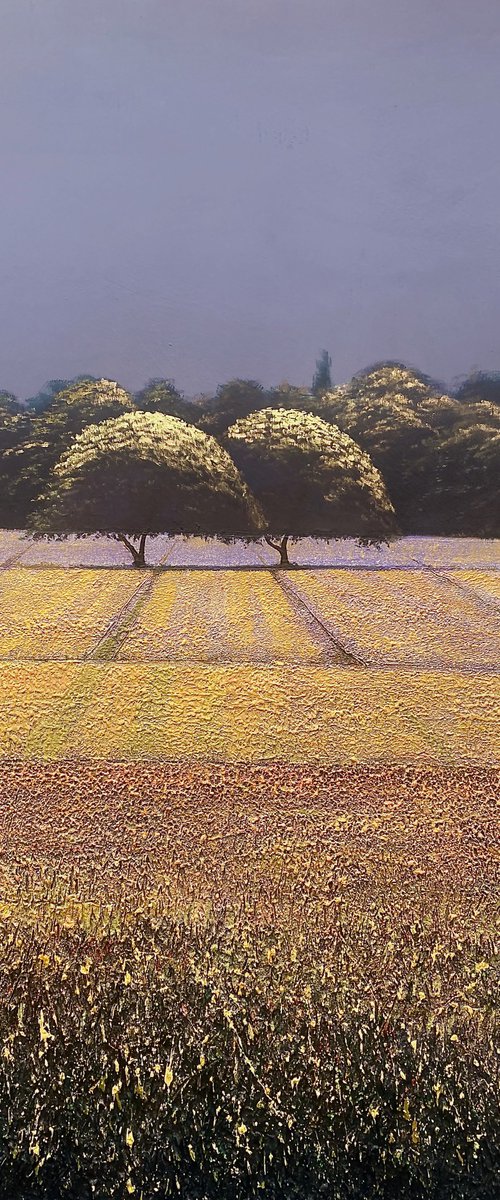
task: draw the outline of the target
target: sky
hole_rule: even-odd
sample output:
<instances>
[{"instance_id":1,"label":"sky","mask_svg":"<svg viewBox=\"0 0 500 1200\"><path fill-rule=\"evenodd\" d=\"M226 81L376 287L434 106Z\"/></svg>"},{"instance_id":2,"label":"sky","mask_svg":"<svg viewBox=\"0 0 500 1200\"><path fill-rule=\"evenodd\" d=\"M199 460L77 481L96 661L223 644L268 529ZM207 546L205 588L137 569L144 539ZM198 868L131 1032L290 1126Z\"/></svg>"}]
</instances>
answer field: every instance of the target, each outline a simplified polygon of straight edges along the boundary
<instances>
[{"instance_id":1,"label":"sky","mask_svg":"<svg viewBox=\"0 0 500 1200\"><path fill-rule=\"evenodd\" d=\"M474 368L500 369L500 241L498 234L500 91L500 4L495 0L289 0L0 0L0 386L29 397L51 378L87 373L110 377L135 390L152 376L173 377L186 395L208 392L232 376L310 384L318 351L329 349L337 383L378 359L398 358L448 382Z\"/></svg>"}]
</instances>

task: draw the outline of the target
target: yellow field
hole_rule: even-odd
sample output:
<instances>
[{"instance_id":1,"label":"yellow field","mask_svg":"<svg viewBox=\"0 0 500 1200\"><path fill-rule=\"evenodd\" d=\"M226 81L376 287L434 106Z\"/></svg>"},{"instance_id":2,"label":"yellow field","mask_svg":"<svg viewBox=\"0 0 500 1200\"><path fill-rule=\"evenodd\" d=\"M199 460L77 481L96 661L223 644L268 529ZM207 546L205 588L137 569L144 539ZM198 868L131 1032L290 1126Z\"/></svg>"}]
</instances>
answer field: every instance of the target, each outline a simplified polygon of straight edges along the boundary
<instances>
[{"instance_id":1,"label":"yellow field","mask_svg":"<svg viewBox=\"0 0 500 1200\"><path fill-rule=\"evenodd\" d=\"M435 668L496 667L499 662L500 625L496 615L479 609L473 597L451 586L446 579L425 571L349 571L310 570L293 576L293 586L349 648L358 653L366 663L376 665L397 664Z\"/></svg>"},{"instance_id":2,"label":"yellow field","mask_svg":"<svg viewBox=\"0 0 500 1200\"><path fill-rule=\"evenodd\" d=\"M306 626L300 629L293 607L269 572L210 570L184 571L173 570L155 577L152 590L120 652L120 658L143 661L156 658L202 662L227 661L299 661L317 663L322 661L321 642L313 639Z\"/></svg>"},{"instance_id":3,"label":"yellow field","mask_svg":"<svg viewBox=\"0 0 500 1200\"><path fill-rule=\"evenodd\" d=\"M458 571L447 572L448 576L458 584L471 590L486 600L500 602L500 571L482 571L474 570L468 571L462 570Z\"/></svg>"},{"instance_id":4,"label":"yellow field","mask_svg":"<svg viewBox=\"0 0 500 1200\"><path fill-rule=\"evenodd\" d=\"M447 764L500 762L500 676L354 668L272 665L88 663L82 664L5 663L0 665L0 757L131 759L158 758L256 762L266 760L331 763L432 761Z\"/></svg>"},{"instance_id":5,"label":"yellow field","mask_svg":"<svg viewBox=\"0 0 500 1200\"><path fill-rule=\"evenodd\" d=\"M105 631L115 615L126 604L141 582L134 573L102 569L86 570L13 568L2 572L0 579L0 658L53 659L82 658Z\"/></svg>"}]
</instances>

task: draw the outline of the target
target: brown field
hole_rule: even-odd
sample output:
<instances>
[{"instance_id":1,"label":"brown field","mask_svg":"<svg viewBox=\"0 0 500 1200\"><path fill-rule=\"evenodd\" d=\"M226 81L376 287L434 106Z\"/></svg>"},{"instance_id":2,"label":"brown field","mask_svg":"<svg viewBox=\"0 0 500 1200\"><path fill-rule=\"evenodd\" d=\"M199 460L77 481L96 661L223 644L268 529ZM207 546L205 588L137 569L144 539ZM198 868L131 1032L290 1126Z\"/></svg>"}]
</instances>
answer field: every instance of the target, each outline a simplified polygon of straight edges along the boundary
<instances>
[{"instance_id":1,"label":"brown field","mask_svg":"<svg viewBox=\"0 0 500 1200\"><path fill-rule=\"evenodd\" d=\"M53 873L60 889L77 901L133 904L154 894L163 909L218 916L245 907L282 921L315 918L327 923L331 906L346 903L358 910L379 902L395 911L444 904L455 908L464 922L474 921L474 905L494 913L500 875L498 827L500 771L483 768L354 767L345 769L277 764L256 766L70 762L40 764L25 762L4 762L0 785L0 872L4 916L23 911L22 874L39 872L41 887Z\"/></svg>"}]
</instances>

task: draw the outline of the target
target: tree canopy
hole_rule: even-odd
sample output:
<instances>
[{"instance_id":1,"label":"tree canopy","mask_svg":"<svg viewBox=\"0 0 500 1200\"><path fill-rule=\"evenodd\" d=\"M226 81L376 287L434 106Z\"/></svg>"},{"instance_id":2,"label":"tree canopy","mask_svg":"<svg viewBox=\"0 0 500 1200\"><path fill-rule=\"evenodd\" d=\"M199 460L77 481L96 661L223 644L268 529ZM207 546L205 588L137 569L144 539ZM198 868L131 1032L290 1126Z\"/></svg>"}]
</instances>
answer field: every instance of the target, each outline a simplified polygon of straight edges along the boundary
<instances>
[{"instance_id":1,"label":"tree canopy","mask_svg":"<svg viewBox=\"0 0 500 1200\"><path fill-rule=\"evenodd\" d=\"M427 485L421 500L420 532L441 535L464 535L495 538L500 536L500 425L495 429L490 425L473 424L455 428L448 436L432 446L428 462Z\"/></svg>"},{"instance_id":2,"label":"tree canopy","mask_svg":"<svg viewBox=\"0 0 500 1200\"><path fill-rule=\"evenodd\" d=\"M454 393L459 402L466 404L472 401L487 401L500 407L500 371L483 371L477 370L461 380Z\"/></svg>"},{"instance_id":3,"label":"tree canopy","mask_svg":"<svg viewBox=\"0 0 500 1200\"><path fill-rule=\"evenodd\" d=\"M16 444L6 465L10 473L8 500L10 518L9 524L19 527L24 526L29 519L34 500L44 488L58 459L74 438L87 426L109 419L133 408L133 402L129 394L113 380L84 378L64 389L56 391L41 412L26 410L19 425Z\"/></svg>"},{"instance_id":4,"label":"tree canopy","mask_svg":"<svg viewBox=\"0 0 500 1200\"><path fill-rule=\"evenodd\" d=\"M199 411L198 425L216 436L224 433L231 424L250 413L266 406L269 402L269 395L257 380L235 378L218 387L215 396L208 400Z\"/></svg>"},{"instance_id":5,"label":"tree canopy","mask_svg":"<svg viewBox=\"0 0 500 1200\"><path fill-rule=\"evenodd\" d=\"M36 534L59 536L74 532L86 535L100 533L116 535L127 545L137 565L143 565L145 539L148 534L161 533L192 535L257 536L262 525L260 512L229 455L212 437L172 416L135 411L87 428L78 436L56 465L50 485L38 503L30 526ZM133 536L141 539L138 551L130 540Z\"/></svg>"},{"instance_id":6,"label":"tree canopy","mask_svg":"<svg viewBox=\"0 0 500 1200\"><path fill-rule=\"evenodd\" d=\"M177 389L173 380L161 378L152 378L134 397L137 408L143 411L156 412L174 416L189 422L193 422L197 414L193 405L183 397L182 393Z\"/></svg>"},{"instance_id":7,"label":"tree canopy","mask_svg":"<svg viewBox=\"0 0 500 1200\"><path fill-rule=\"evenodd\" d=\"M267 536L285 538L285 544L280 543L281 560L286 563L286 537L291 536L334 537L351 536L366 539L384 539L395 531L395 516L382 477L367 454L346 433L311 414L298 411L267 408L235 423L227 432L227 444L233 458L260 504L267 524Z\"/></svg>"},{"instance_id":8,"label":"tree canopy","mask_svg":"<svg viewBox=\"0 0 500 1200\"><path fill-rule=\"evenodd\" d=\"M348 384L334 389L322 397L324 419L333 422L350 435L370 456L382 474L404 532L419 532L420 502L432 444L438 441L444 429L451 428L460 415L460 406L454 399L442 394L430 378L397 362L376 364L371 368L354 376Z\"/></svg>"},{"instance_id":9,"label":"tree canopy","mask_svg":"<svg viewBox=\"0 0 500 1200\"><path fill-rule=\"evenodd\" d=\"M76 376L71 379L54 379L47 381L37 394L29 398L26 402L26 406L31 412L40 413L49 407L56 395L71 388L80 383L86 381L96 381L94 376L82 374Z\"/></svg>"},{"instance_id":10,"label":"tree canopy","mask_svg":"<svg viewBox=\"0 0 500 1200\"><path fill-rule=\"evenodd\" d=\"M11 417L23 411L23 407L13 393L5 390L0 390L0 425L6 417Z\"/></svg>"}]
</instances>

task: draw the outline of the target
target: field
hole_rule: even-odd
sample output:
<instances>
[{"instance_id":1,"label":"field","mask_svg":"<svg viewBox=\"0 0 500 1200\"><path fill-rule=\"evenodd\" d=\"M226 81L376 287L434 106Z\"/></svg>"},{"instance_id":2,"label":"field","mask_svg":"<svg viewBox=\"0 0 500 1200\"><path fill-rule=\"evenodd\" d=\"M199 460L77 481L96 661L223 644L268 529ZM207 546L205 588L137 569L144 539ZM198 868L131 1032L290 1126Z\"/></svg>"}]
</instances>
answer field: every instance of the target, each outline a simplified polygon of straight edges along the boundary
<instances>
[{"instance_id":1,"label":"field","mask_svg":"<svg viewBox=\"0 0 500 1200\"><path fill-rule=\"evenodd\" d=\"M0 1200L182 1197L188 1200L446 1200L496 1200L500 1167L498 1029L500 729L499 544L408 539L384 549L303 543L293 552L308 568L280 573L265 548L155 540L149 571L125 570L120 546L105 541L33 546L12 534L0 536L0 936Z\"/></svg>"}]
</instances>

